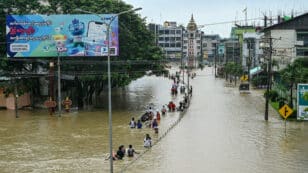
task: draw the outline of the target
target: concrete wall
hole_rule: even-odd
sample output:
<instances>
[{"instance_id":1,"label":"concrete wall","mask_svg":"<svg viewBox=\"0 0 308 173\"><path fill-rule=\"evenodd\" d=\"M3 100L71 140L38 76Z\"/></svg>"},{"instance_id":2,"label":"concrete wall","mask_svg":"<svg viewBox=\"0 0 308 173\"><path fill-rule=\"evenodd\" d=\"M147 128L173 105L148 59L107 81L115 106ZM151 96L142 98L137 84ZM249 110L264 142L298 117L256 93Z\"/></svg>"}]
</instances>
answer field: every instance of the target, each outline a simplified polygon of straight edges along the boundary
<instances>
[{"instance_id":1,"label":"concrete wall","mask_svg":"<svg viewBox=\"0 0 308 173\"><path fill-rule=\"evenodd\" d=\"M279 64L279 68L282 69L286 67L289 64L296 58L295 53L296 35L296 31L294 30L272 30L271 32L271 36L273 39L272 43L273 47L273 59L277 60ZM272 70L276 70L278 69L274 69Z\"/></svg>"},{"instance_id":2,"label":"concrete wall","mask_svg":"<svg viewBox=\"0 0 308 173\"><path fill-rule=\"evenodd\" d=\"M5 108L14 110L15 108L15 99L13 94L11 94L7 97L5 97L4 93L3 95L3 91L4 90L0 89L0 107L5 107ZM30 96L30 94L28 93L25 94L18 97L18 108L20 108L31 105Z\"/></svg>"}]
</instances>

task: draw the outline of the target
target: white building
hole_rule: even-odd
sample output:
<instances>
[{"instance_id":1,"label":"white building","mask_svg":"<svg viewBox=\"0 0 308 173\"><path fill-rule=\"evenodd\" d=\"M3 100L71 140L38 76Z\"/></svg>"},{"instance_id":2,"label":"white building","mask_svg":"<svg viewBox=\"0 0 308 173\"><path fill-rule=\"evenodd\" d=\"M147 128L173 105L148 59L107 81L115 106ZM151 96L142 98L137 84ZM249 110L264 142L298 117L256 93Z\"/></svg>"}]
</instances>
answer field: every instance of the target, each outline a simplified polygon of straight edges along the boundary
<instances>
[{"instance_id":1,"label":"white building","mask_svg":"<svg viewBox=\"0 0 308 173\"><path fill-rule=\"evenodd\" d=\"M158 29L158 46L162 48L165 54L166 58L181 58L182 56L182 44L184 27L182 26L177 26L176 22L170 22L166 21L162 27L161 25Z\"/></svg>"},{"instance_id":2,"label":"white building","mask_svg":"<svg viewBox=\"0 0 308 173\"><path fill-rule=\"evenodd\" d=\"M272 39L272 58L278 61L279 67L281 69L285 67L289 64L293 62L297 58L308 58L308 13L304 14L296 17L286 21L281 21L277 24L271 26L264 29L264 39Z\"/></svg>"},{"instance_id":3,"label":"white building","mask_svg":"<svg viewBox=\"0 0 308 173\"><path fill-rule=\"evenodd\" d=\"M243 36L243 43L242 48L243 52L242 61L242 65L245 70L249 70L248 69L248 65L250 65L250 68L249 69L253 69L255 67L259 67L260 65L261 60L261 56L263 52L260 48L260 40L263 35L264 34L256 32L254 33L244 33Z\"/></svg>"}]
</instances>

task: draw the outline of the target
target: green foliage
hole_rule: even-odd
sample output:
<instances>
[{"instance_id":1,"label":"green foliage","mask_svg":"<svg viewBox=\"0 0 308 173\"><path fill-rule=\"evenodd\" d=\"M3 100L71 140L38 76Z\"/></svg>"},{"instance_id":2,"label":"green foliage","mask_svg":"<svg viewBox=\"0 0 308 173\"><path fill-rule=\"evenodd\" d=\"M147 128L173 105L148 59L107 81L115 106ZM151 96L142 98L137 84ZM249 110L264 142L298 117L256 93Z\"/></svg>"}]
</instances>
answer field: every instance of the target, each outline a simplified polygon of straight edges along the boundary
<instances>
[{"instance_id":1,"label":"green foliage","mask_svg":"<svg viewBox=\"0 0 308 173\"><path fill-rule=\"evenodd\" d=\"M274 90L270 90L268 93L267 90L264 94L264 98L265 97L268 95L269 98L272 102L277 101L278 96L278 92Z\"/></svg>"},{"instance_id":2,"label":"green foliage","mask_svg":"<svg viewBox=\"0 0 308 173\"><path fill-rule=\"evenodd\" d=\"M303 97L304 100L308 101L308 92L304 92Z\"/></svg>"},{"instance_id":3,"label":"green foliage","mask_svg":"<svg viewBox=\"0 0 308 173\"><path fill-rule=\"evenodd\" d=\"M251 81L254 86L265 85L267 85L267 76L263 75L259 75L261 76L257 76L253 78L252 79Z\"/></svg>"},{"instance_id":4,"label":"green foliage","mask_svg":"<svg viewBox=\"0 0 308 173\"><path fill-rule=\"evenodd\" d=\"M290 107L293 107L293 88L299 83L307 83L308 81L308 60L307 62L306 58L298 58L291 64L290 64L284 69L280 71L281 81L290 91L290 99L289 97L290 104L289 102Z\"/></svg>"},{"instance_id":5,"label":"green foliage","mask_svg":"<svg viewBox=\"0 0 308 173\"><path fill-rule=\"evenodd\" d=\"M272 102L270 103L273 108L278 111L280 107L279 108L279 103L277 102Z\"/></svg>"}]
</instances>

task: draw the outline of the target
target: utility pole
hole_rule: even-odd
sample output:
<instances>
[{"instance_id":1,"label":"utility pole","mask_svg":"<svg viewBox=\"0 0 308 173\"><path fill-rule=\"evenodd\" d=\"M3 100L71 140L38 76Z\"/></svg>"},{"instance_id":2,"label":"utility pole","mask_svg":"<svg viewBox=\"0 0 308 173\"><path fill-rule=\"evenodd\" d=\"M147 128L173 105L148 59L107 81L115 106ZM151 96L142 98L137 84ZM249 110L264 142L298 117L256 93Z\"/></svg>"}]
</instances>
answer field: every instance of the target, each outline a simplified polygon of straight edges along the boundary
<instances>
[{"instance_id":1,"label":"utility pole","mask_svg":"<svg viewBox=\"0 0 308 173\"><path fill-rule=\"evenodd\" d=\"M216 68L216 62L217 52L216 51L217 43L216 43L215 47L214 51L215 49L215 53L214 56L215 54L214 59L214 68L215 74L214 72L215 76L215 79L217 77Z\"/></svg>"},{"instance_id":2,"label":"utility pole","mask_svg":"<svg viewBox=\"0 0 308 173\"><path fill-rule=\"evenodd\" d=\"M265 117L264 117L266 121L268 121L269 101L269 95L271 80L271 65L272 57L271 59L272 53L272 39L270 36L269 40L270 42L269 53L268 68L267 83L266 97L265 108Z\"/></svg>"},{"instance_id":3,"label":"utility pole","mask_svg":"<svg viewBox=\"0 0 308 173\"><path fill-rule=\"evenodd\" d=\"M248 40L247 45L248 43L247 48L248 46L248 52L249 50L248 55L248 60L247 58L248 62L246 62L248 70L248 75L247 73L248 78L248 82L250 82L250 72L251 58L251 41Z\"/></svg>"},{"instance_id":4,"label":"utility pole","mask_svg":"<svg viewBox=\"0 0 308 173\"><path fill-rule=\"evenodd\" d=\"M18 99L19 95L18 97L17 81L15 80L14 93L15 102L14 100L15 104L15 117L18 118L19 118L18 109ZM16 75L15 78L16 79Z\"/></svg>"},{"instance_id":5,"label":"utility pole","mask_svg":"<svg viewBox=\"0 0 308 173\"><path fill-rule=\"evenodd\" d=\"M184 30L182 26L182 41L181 56L181 69L183 72L183 80L182 78L183 84L185 83L184 80L185 70L184 63L184 59L182 58L184 58L183 54L184 48Z\"/></svg>"},{"instance_id":6,"label":"utility pole","mask_svg":"<svg viewBox=\"0 0 308 173\"><path fill-rule=\"evenodd\" d=\"M58 51L58 58L57 62L58 68L58 116L61 117L61 78L60 63L60 54Z\"/></svg>"}]
</instances>

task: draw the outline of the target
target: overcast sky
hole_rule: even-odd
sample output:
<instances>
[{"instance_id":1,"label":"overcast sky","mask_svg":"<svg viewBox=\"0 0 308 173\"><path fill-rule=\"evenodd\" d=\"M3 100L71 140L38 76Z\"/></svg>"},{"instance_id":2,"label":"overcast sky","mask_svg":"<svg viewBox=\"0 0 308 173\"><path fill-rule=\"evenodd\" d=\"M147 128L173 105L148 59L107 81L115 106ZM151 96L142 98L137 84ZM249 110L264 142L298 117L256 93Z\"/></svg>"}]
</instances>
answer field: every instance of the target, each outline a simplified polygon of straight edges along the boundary
<instances>
[{"instance_id":1,"label":"overcast sky","mask_svg":"<svg viewBox=\"0 0 308 173\"><path fill-rule=\"evenodd\" d=\"M175 21L179 24L186 26L190 19L192 13L197 24L197 25L212 24L203 27L202 30L207 34L219 34L223 37L229 37L231 28L234 24L232 21L245 19L245 14L243 11L247 6L247 18L252 19L262 17L264 14L271 15L276 18L278 13L291 15L290 14L293 8L295 13L300 13L308 12L308 0L123 0L123 1L136 7L142 7L143 10L136 12L147 18L147 23L156 23L161 24L165 21ZM248 25L254 22L257 26L258 23L263 25L262 21L249 20ZM220 24L212 25L215 23L224 22L229 20L229 24Z\"/></svg>"}]
</instances>

